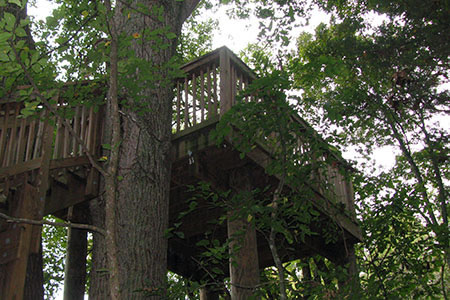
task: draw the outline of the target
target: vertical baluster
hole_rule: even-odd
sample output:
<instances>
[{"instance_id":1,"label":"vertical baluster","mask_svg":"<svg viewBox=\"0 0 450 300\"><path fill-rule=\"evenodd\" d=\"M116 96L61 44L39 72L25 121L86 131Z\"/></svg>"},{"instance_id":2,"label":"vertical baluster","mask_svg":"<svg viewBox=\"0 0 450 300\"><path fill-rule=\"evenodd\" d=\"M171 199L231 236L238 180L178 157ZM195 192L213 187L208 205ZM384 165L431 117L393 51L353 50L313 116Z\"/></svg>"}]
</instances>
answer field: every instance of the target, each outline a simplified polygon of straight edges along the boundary
<instances>
[{"instance_id":1,"label":"vertical baluster","mask_svg":"<svg viewBox=\"0 0 450 300\"><path fill-rule=\"evenodd\" d=\"M179 132L181 127L181 90L180 82L178 80L177 85L177 95L176 114L176 132Z\"/></svg>"},{"instance_id":2,"label":"vertical baluster","mask_svg":"<svg viewBox=\"0 0 450 300\"><path fill-rule=\"evenodd\" d=\"M24 161L25 152L26 146L26 134L27 122L27 118L22 118L20 122L19 129L19 133L17 151L17 158L16 163L20 163Z\"/></svg>"},{"instance_id":3,"label":"vertical baluster","mask_svg":"<svg viewBox=\"0 0 450 300\"><path fill-rule=\"evenodd\" d=\"M200 104L201 118L201 122L203 122L205 118L205 102L204 77L204 73L203 68L200 73Z\"/></svg>"},{"instance_id":4,"label":"vertical baluster","mask_svg":"<svg viewBox=\"0 0 450 300\"><path fill-rule=\"evenodd\" d=\"M8 133L9 110L9 103L7 103L3 105L4 113L4 115L1 138L0 143L0 166L4 166L4 161L7 156L7 149L6 145Z\"/></svg>"},{"instance_id":5,"label":"vertical baluster","mask_svg":"<svg viewBox=\"0 0 450 300\"><path fill-rule=\"evenodd\" d=\"M63 152L62 157L65 158L69 157L70 151L70 137L69 128L66 128L68 127L64 125L64 135L63 148ZM73 117L71 120L67 119L66 120L68 123L73 125Z\"/></svg>"},{"instance_id":6,"label":"vertical baluster","mask_svg":"<svg viewBox=\"0 0 450 300\"><path fill-rule=\"evenodd\" d=\"M33 143L35 139L36 130L39 120L37 119L27 118L32 121L30 123L30 124L28 128L28 135L26 144L26 148L24 161L28 161L31 160L33 151Z\"/></svg>"},{"instance_id":7,"label":"vertical baluster","mask_svg":"<svg viewBox=\"0 0 450 300\"><path fill-rule=\"evenodd\" d=\"M213 103L212 95L211 76L211 68L209 65L207 68L207 90L208 112L207 116L209 119L212 115Z\"/></svg>"},{"instance_id":8,"label":"vertical baluster","mask_svg":"<svg viewBox=\"0 0 450 300\"><path fill-rule=\"evenodd\" d=\"M86 142L86 146L89 152L92 153L92 135L93 137L92 131L94 127L94 110L92 105L89 109L88 128L87 127Z\"/></svg>"},{"instance_id":9,"label":"vertical baluster","mask_svg":"<svg viewBox=\"0 0 450 300\"><path fill-rule=\"evenodd\" d=\"M44 132L44 119L49 117L45 114L45 111L47 110L42 110L39 117L38 128L37 135L36 133L34 144L34 149L33 153L32 158L33 159L39 158L41 155L41 145Z\"/></svg>"},{"instance_id":10,"label":"vertical baluster","mask_svg":"<svg viewBox=\"0 0 450 300\"><path fill-rule=\"evenodd\" d=\"M10 137L9 141L8 150L9 156L7 157L7 161L6 166L12 165L16 162L15 161L17 153L17 140L18 136L17 127L19 122L18 118L17 118L20 113L20 103L14 103L13 106L13 123L10 130Z\"/></svg>"},{"instance_id":11,"label":"vertical baluster","mask_svg":"<svg viewBox=\"0 0 450 300\"><path fill-rule=\"evenodd\" d=\"M193 125L196 125L197 121L196 111L197 111L196 101L197 97L197 82L195 73L193 73L192 78L192 97L193 105L192 103L193 109Z\"/></svg>"},{"instance_id":12,"label":"vertical baluster","mask_svg":"<svg viewBox=\"0 0 450 300\"><path fill-rule=\"evenodd\" d=\"M75 109L75 113L73 125L73 128L76 136L79 136L80 128L81 106L77 106ZM72 145L71 154L72 156L76 156L77 154L78 144L77 140L75 136L73 136L72 139Z\"/></svg>"},{"instance_id":13,"label":"vertical baluster","mask_svg":"<svg viewBox=\"0 0 450 300\"><path fill-rule=\"evenodd\" d=\"M218 112L218 96L217 75L217 66L214 65L213 68L213 96L214 102L213 109L213 113L215 116Z\"/></svg>"},{"instance_id":14,"label":"vertical baluster","mask_svg":"<svg viewBox=\"0 0 450 300\"><path fill-rule=\"evenodd\" d=\"M185 124L184 129L188 128L189 126L189 105L188 100L189 96L188 89L188 79L187 77L185 78L184 87L185 105Z\"/></svg>"},{"instance_id":15,"label":"vertical baluster","mask_svg":"<svg viewBox=\"0 0 450 300\"><path fill-rule=\"evenodd\" d=\"M87 110L86 106L83 105L81 108L80 130L80 132L79 136L81 140L81 142L85 144L86 143L85 138L86 120L87 114L86 110ZM77 154L76 156L80 156L83 155L82 145L80 143Z\"/></svg>"},{"instance_id":16,"label":"vertical baluster","mask_svg":"<svg viewBox=\"0 0 450 300\"><path fill-rule=\"evenodd\" d=\"M55 143L54 144L53 159L55 159L60 158L61 146L61 140L64 128L63 127L62 122L62 118L57 116L54 116L57 118L56 131ZM57 113L58 115L62 114L64 107L63 109L62 104L61 102L59 107L57 107Z\"/></svg>"},{"instance_id":17,"label":"vertical baluster","mask_svg":"<svg viewBox=\"0 0 450 300\"><path fill-rule=\"evenodd\" d=\"M230 79L231 99L231 106L235 105L236 103L236 70L234 65L232 63L230 70L231 68L230 74L231 78Z\"/></svg>"}]
</instances>

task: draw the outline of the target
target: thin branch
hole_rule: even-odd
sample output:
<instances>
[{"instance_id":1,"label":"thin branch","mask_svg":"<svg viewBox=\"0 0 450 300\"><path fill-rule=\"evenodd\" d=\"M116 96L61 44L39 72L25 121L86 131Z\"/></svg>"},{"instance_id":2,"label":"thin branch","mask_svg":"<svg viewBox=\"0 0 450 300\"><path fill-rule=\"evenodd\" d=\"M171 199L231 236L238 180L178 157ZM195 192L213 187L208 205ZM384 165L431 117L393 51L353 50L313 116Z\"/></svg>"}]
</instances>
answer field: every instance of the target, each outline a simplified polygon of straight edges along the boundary
<instances>
[{"instance_id":1,"label":"thin branch","mask_svg":"<svg viewBox=\"0 0 450 300\"><path fill-rule=\"evenodd\" d=\"M66 222L55 222L44 220L34 220L23 218L18 218L12 217L2 213L0 213L0 218L5 219L7 223L20 223L34 225L42 226L43 225L47 225L61 227L81 229L87 230L91 232L95 232L99 233L104 236L105 236L106 232L105 230L100 228L96 226L85 224Z\"/></svg>"}]
</instances>

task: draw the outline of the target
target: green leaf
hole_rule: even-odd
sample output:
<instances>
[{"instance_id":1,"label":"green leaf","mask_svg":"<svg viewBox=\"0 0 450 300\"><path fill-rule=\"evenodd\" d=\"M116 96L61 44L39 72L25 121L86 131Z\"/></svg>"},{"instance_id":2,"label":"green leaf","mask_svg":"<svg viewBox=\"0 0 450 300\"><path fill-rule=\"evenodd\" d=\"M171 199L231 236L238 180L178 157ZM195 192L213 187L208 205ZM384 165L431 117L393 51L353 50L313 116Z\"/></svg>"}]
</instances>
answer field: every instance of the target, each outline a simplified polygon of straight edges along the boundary
<instances>
[{"instance_id":1,"label":"green leaf","mask_svg":"<svg viewBox=\"0 0 450 300\"><path fill-rule=\"evenodd\" d=\"M18 0L8 0L9 3L15 4L20 7L22 7L22 5L20 1Z\"/></svg>"},{"instance_id":2,"label":"green leaf","mask_svg":"<svg viewBox=\"0 0 450 300\"><path fill-rule=\"evenodd\" d=\"M213 272L217 274L223 275L224 273L221 269L217 267L213 267L212 269L212 273Z\"/></svg>"},{"instance_id":3,"label":"green leaf","mask_svg":"<svg viewBox=\"0 0 450 300\"><path fill-rule=\"evenodd\" d=\"M205 239L202 240L196 243L196 246L201 247L207 247L205 246L209 245L209 241Z\"/></svg>"},{"instance_id":4,"label":"green leaf","mask_svg":"<svg viewBox=\"0 0 450 300\"><path fill-rule=\"evenodd\" d=\"M12 31L15 25L16 19L14 15L10 13L6 12L4 12L4 16L3 16L6 22L5 29L9 31Z\"/></svg>"},{"instance_id":5,"label":"green leaf","mask_svg":"<svg viewBox=\"0 0 450 300\"><path fill-rule=\"evenodd\" d=\"M6 32L2 32L1 34L0 32L0 43L6 42L11 36L11 33Z\"/></svg>"},{"instance_id":6,"label":"green leaf","mask_svg":"<svg viewBox=\"0 0 450 300\"><path fill-rule=\"evenodd\" d=\"M172 32L170 32L166 34L166 37L169 39L174 39L178 36L174 33Z\"/></svg>"},{"instance_id":7,"label":"green leaf","mask_svg":"<svg viewBox=\"0 0 450 300\"><path fill-rule=\"evenodd\" d=\"M18 27L17 29L16 27L15 34L19 37L26 37L27 35L25 31L22 27Z\"/></svg>"}]
</instances>

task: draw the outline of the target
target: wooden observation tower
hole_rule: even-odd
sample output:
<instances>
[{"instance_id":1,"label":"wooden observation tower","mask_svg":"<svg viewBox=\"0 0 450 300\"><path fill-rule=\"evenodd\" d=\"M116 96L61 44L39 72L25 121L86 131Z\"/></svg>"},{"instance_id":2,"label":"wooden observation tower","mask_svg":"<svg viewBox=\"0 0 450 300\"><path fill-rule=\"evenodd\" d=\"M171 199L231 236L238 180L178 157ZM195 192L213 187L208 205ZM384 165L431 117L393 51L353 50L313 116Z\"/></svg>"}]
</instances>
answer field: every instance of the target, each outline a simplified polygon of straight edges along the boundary
<instances>
[{"instance_id":1,"label":"wooden observation tower","mask_svg":"<svg viewBox=\"0 0 450 300\"><path fill-rule=\"evenodd\" d=\"M255 73L225 46L181 67L186 76L176 82L176 97L173 104L172 172L170 202L170 221L183 235L175 235L169 239L168 266L169 270L197 281L209 280L205 267L198 264L204 249L198 242L204 239L216 239L222 242L236 229L236 221L213 222L224 216L224 208L212 206L207 199L198 199L196 209L180 219L180 214L188 209L192 191L186 186L206 182L216 190L262 188L266 185L276 185L278 178L266 174L265 168L273 158L263 145L257 146L242 159L232 143L226 142L218 147L209 135L221 118L236 102L236 95L255 79ZM47 110L42 110L39 117L25 117L20 115L25 103L12 98L0 99L0 213L13 217L40 220L46 215L53 214L63 218L71 218L73 206L81 205L98 196L100 176L88 161L87 151L96 159L100 157L103 118L104 114L102 107L88 106L80 100L80 105L67 109L67 99L54 94L53 99L54 107L67 122L57 119ZM336 224L342 233L331 242L321 235L306 236L302 241L294 244L289 251L280 250L280 256L285 261L319 254L337 263L346 264L353 245L361 240L361 234L354 215L354 204L352 186L337 169L344 164L337 156L334 163L329 165L327 179L338 201L329 199L320 189L314 191L315 195L308 201L321 215L311 226L318 228L324 223ZM0 299L22 299L29 255L39 252L41 230L39 226L7 222L0 217ZM252 260L244 269L261 269L274 264L267 240L258 232L249 232L244 239L246 245L242 248ZM223 277L231 276L231 282L241 272L226 262L221 265ZM299 116L292 120L303 126L308 126ZM89 218L78 217L77 222L89 222ZM281 246L285 241L280 237L278 242ZM303 140L299 132L299 146ZM64 124L70 124L71 128L67 128Z\"/></svg>"}]
</instances>

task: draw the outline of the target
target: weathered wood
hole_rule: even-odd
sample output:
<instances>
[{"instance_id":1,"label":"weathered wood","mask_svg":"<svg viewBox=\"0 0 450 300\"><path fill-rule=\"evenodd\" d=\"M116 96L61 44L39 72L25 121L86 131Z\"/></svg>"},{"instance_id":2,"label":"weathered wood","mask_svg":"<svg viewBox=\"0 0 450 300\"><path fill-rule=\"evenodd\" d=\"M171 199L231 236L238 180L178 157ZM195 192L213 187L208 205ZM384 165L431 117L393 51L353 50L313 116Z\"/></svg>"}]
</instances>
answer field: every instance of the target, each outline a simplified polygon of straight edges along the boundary
<instances>
[{"instance_id":1,"label":"weathered wood","mask_svg":"<svg viewBox=\"0 0 450 300\"><path fill-rule=\"evenodd\" d=\"M67 247L65 263L64 290L64 300L84 300L86 278L86 267L87 245L87 231L85 230L73 228L69 227L67 235ZM84 213L82 208L78 206L69 208L68 218L71 222L82 223L87 223L87 219L83 217Z\"/></svg>"},{"instance_id":2,"label":"weathered wood","mask_svg":"<svg viewBox=\"0 0 450 300\"><path fill-rule=\"evenodd\" d=\"M13 230L18 230L21 232L18 239L17 249L15 249L16 253L9 252L8 254L14 256L15 258L0 266L0 273L7 274L0 283L0 299L22 299L24 291L24 286L27 268L28 258L33 242L33 227L35 226L24 224L12 224L10 228ZM23 187L17 194L13 202L15 206L10 212L10 216L29 218L33 218L35 214L35 208L34 204L36 203L37 190L29 184L24 182ZM1 256L5 253L0 249Z\"/></svg>"},{"instance_id":3,"label":"weathered wood","mask_svg":"<svg viewBox=\"0 0 450 300\"><path fill-rule=\"evenodd\" d=\"M181 128L181 90L181 86L179 82L177 82L177 93L176 112L176 132L179 132Z\"/></svg>"},{"instance_id":4,"label":"weathered wood","mask_svg":"<svg viewBox=\"0 0 450 300\"><path fill-rule=\"evenodd\" d=\"M5 155L7 155L6 151L3 151L3 149L6 149L6 145L8 132L9 110L9 103L7 103L3 105L5 113L3 123L3 125L1 129L0 146L0 166L6 166L5 161L4 163Z\"/></svg>"},{"instance_id":5,"label":"weathered wood","mask_svg":"<svg viewBox=\"0 0 450 300\"><path fill-rule=\"evenodd\" d=\"M205 118L205 99L204 80L204 72L205 71L201 70L200 75L200 96L200 109L201 113L200 122L203 122Z\"/></svg>"},{"instance_id":6,"label":"weathered wood","mask_svg":"<svg viewBox=\"0 0 450 300\"><path fill-rule=\"evenodd\" d=\"M200 300L219 300L219 294L217 291L213 290L209 287L204 287L200 288Z\"/></svg>"},{"instance_id":7,"label":"weathered wood","mask_svg":"<svg viewBox=\"0 0 450 300\"><path fill-rule=\"evenodd\" d=\"M208 109L207 118L209 118L212 116L213 112L213 101L212 96L213 90L212 92L211 77L211 70L210 66L208 66L207 71L207 102L208 100L207 109Z\"/></svg>"},{"instance_id":8,"label":"weathered wood","mask_svg":"<svg viewBox=\"0 0 450 300\"><path fill-rule=\"evenodd\" d=\"M250 298L257 299L254 293L259 283L259 270L258 251L255 226L250 222L248 217L240 215L241 206L245 205L245 201L250 201L252 187L249 178L249 174L245 168L241 170L237 169L232 174L230 180L230 185L240 199L239 204L234 209L234 211L229 213L227 221L228 237L230 241L230 260L229 264L231 289L231 298L234 300L244 300Z\"/></svg>"},{"instance_id":9,"label":"weathered wood","mask_svg":"<svg viewBox=\"0 0 450 300\"><path fill-rule=\"evenodd\" d=\"M46 200L44 214L50 214L74 206L86 200L85 194L86 184L75 177L69 173L65 176L67 176L67 185L64 185L55 181L52 181L51 186L51 192L49 196L47 196Z\"/></svg>"},{"instance_id":10,"label":"weathered wood","mask_svg":"<svg viewBox=\"0 0 450 300\"><path fill-rule=\"evenodd\" d=\"M184 104L184 112L185 116L184 129L190 127L189 124L189 103L188 98L189 100L188 85L188 79L186 76L184 83L184 99L185 103Z\"/></svg>"},{"instance_id":11,"label":"weathered wood","mask_svg":"<svg viewBox=\"0 0 450 300\"><path fill-rule=\"evenodd\" d=\"M227 112L231 108L232 104L232 96L231 81L230 58L227 51L223 48L220 52L220 114L221 116Z\"/></svg>"},{"instance_id":12,"label":"weathered wood","mask_svg":"<svg viewBox=\"0 0 450 300\"><path fill-rule=\"evenodd\" d=\"M197 82L196 78L197 78L195 74L192 74L192 109L193 107L192 112L193 110L192 117L193 121L192 124L195 125L197 124L197 114L196 116L197 110Z\"/></svg>"}]
</instances>

